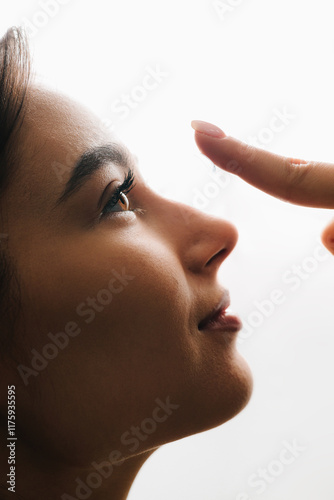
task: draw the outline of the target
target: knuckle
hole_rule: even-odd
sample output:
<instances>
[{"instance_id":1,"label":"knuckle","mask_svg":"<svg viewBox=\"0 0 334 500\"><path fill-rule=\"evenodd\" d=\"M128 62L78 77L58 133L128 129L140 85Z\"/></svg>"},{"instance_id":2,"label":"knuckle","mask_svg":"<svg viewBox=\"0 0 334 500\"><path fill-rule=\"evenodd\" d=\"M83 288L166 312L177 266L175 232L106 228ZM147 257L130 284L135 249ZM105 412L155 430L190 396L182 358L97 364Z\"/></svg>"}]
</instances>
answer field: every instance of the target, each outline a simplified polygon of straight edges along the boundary
<instances>
[{"instance_id":1,"label":"knuckle","mask_svg":"<svg viewBox=\"0 0 334 500\"><path fill-rule=\"evenodd\" d=\"M302 194L302 188L307 182L308 177L312 167L310 163L304 164L294 164L290 159L286 158L284 159L283 186L283 200L293 203L299 200Z\"/></svg>"}]
</instances>

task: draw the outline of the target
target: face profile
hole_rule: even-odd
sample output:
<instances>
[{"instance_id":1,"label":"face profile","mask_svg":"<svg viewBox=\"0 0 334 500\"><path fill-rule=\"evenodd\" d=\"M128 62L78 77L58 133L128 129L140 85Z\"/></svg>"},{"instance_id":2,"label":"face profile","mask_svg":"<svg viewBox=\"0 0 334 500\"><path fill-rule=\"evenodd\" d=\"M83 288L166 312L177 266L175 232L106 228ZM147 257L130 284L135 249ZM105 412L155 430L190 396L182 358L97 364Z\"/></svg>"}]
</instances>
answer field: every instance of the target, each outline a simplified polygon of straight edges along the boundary
<instances>
[{"instance_id":1,"label":"face profile","mask_svg":"<svg viewBox=\"0 0 334 500\"><path fill-rule=\"evenodd\" d=\"M1 307L9 347L1 362L1 377L5 385L15 386L18 437L17 466L20 476L16 491L24 498L80 498L86 488L92 498L125 498L138 471L147 458L161 445L221 425L243 409L251 397L252 379L248 366L236 349L236 338L241 326L236 318L224 313L229 305L229 293L218 280L217 273L237 244L237 230L231 223L156 194L144 181L133 153L101 125L100 119L82 105L58 92L37 83L31 78L25 90L20 113L21 123L8 140L6 153L12 170L1 176L1 233L8 235L1 246L2 262L10 262L13 277L6 298L17 297L15 319ZM25 70L11 56L13 67L1 69L19 97L22 93L18 73ZM7 35L7 53L25 49L19 34ZM7 414L7 394L2 394L1 414ZM19 103L11 101L13 116L18 112ZM7 429L4 424L0 434L5 437ZM6 43L1 39L2 55Z\"/></svg>"}]
</instances>

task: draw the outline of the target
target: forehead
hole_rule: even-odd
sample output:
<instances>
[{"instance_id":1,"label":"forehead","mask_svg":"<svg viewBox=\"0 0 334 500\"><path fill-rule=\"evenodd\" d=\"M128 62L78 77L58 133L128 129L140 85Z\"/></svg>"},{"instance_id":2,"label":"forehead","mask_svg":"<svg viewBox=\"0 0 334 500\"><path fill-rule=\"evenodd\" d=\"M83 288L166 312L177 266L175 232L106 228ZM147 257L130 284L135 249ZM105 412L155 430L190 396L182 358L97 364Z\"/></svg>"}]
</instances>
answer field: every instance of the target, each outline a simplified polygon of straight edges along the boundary
<instances>
[{"instance_id":1,"label":"forehead","mask_svg":"<svg viewBox=\"0 0 334 500\"><path fill-rule=\"evenodd\" d=\"M100 145L112 139L109 132L103 128L100 120L87 108L66 96L52 90L39 86L32 86L27 93L24 119L19 137L19 148L21 160L16 172L16 177L12 187L12 195L18 196L23 203L29 201L30 206L42 203L44 207L61 192L69 177L72 167L83 152L89 148Z\"/></svg>"},{"instance_id":2,"label":"forehead","mask_svg":"<svg viewBox=\"0 0 334 500\"><path fill-rule=\"evenodd\" d=\"M62 142L65 144L70 142L74 146L80 147L80 142L89 140L93 141L98 139L104 132L101 127L100 121L92 112L76 101L58 92L38 86L31 86L27 94L25 122L24 126L26 139L32 139L36 142L48 141L50 146L56 141L57 143Z\"/></svg>"},{"instance_id":3,"label":"forehead","mask_svg":"<svg viewBox=\"0 0 334 500\"><path fill-rule=\"evenodd\" d=\"M90 111L80 104L68 97L50 90L39 87L32 87L27 96L27 105L23 128L23 148L33 159L38 156L39 161L45 161L49 167L55 161L64 161L69 155L74 158L78 157L85 149L99 144L108 137L106 131L102 129L101 121Z\"/></svg>"}]
</instances>

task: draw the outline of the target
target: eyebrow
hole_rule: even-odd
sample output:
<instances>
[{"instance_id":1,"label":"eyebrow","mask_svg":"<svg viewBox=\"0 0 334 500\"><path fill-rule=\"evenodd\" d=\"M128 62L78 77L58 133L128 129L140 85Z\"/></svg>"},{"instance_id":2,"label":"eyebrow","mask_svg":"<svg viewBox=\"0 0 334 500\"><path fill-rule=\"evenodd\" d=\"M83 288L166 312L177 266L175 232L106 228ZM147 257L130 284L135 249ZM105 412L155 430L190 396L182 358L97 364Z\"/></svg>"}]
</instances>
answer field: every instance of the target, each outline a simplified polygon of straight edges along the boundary
<instances>
[{"instance_id":1,"label":"eyebrow","mask_svg":"<svg viewBox=\"0 0 334 500\"><path fill-rule=\"evenodd\" d=\"M131 155L125 147L116 143L107 143L103 145L92 147L84 152L80 157L76 163L61 195L58 199L55 206L66 201L75 193L95 174L108 163L110 162L128 169L131 163Z\"/></svg>"}]
</instances>

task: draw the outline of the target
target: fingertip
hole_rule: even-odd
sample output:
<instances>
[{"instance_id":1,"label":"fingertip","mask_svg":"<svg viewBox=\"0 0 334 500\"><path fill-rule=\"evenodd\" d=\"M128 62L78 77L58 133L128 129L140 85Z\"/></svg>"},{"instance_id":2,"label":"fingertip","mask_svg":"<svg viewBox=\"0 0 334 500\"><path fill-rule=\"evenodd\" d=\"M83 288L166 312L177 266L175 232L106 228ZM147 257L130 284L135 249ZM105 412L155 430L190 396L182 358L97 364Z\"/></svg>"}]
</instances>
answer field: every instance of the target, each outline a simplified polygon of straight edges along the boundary
<instances>
[{"instance_id":1,"label":"fingertip","mask_svg":"<svg viewBox=\"0 0 334 500\"><path fill-rule=\"evenodd\" d=\"M208 136L214 138L221 138L219 139L226 137L226 135L220 128L215 125L211 124L211 123L199 120L192 120L191 123L192 128L197 132Z\"/></svg>"}]
</instances>

